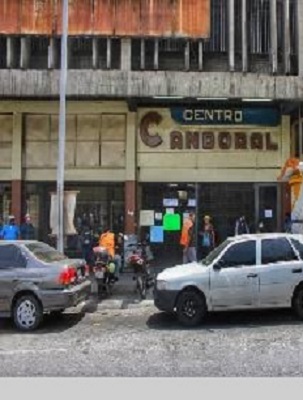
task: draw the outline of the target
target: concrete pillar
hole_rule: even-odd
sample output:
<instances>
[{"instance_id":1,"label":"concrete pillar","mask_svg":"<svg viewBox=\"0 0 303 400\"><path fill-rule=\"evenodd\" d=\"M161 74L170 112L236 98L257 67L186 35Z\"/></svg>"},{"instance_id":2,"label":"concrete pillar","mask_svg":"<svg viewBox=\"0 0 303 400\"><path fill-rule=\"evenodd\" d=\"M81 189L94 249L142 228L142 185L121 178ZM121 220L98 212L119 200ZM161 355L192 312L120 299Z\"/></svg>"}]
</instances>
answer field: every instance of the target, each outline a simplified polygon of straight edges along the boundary
<instances>
[{"instance_id":1,"label":"concrete pillar","mask_svg":"<svg viewBox=\"0 0 303 400\"><path fill-rule=\"evenodd\" d=\"M93 69L98 69L99 65L99 42L98 37L93 37L92 46L92 61Z\"/></svg>"},{"instance_id":2,"label":"concrete pillar","mask_svg":"<svg viewBox=\"0 0 303 400\"><path fill-rule=\"evenodd\" d=\"M141 70L145 70L145 40L146 39L142 38L140 44L140 68Z\"/></svg>"},{"instance_id":3,"label":"concrete pillar","mask_svg":"<svg viewBox=\"0 0 303 400\"><path fill-rule=\"evenodd\" d=\"M297 44L298 64L298 75L303 78L303 0L297 0L297 8L296 12L297 18Z\"/></svg>"},{"instance_id":4,"label":"concrete pillar","mask_svg":"<svg viewBox=\"0 0 303 400\"><path fill-rule=\"evenodd\" d=\"M127 38L122 38L121 41L121 70L126 71L130 71L131 69L131 39Z\"/></svg>"},{"instance_id":5,"label":"concrete pillar","mask_svg":"<svg viewBox=\"0 0 303 400\"><path fill-rule=\"evenodd\" d=\"M234 0L229 0L228 3L228 15L229 43L229 70L232 72L236 71L235 70L235 5Z\"/></svg>"},{"instance_id":6,"label":"concrete pillar","mask_svg":"<svg viewBox=\"0 0 303 400\"><path fill-rule=\"evenodd\" d=\"M270 31L271 49L272 74L276 74L278 69L278 48L277 27L277 0L270 0Z\"/></svg>"},{"instance_id":7,"label":"concrete pillar","mask_svg":"<svg viewBox=\"0 0 303 400\"><path fill-rule=\"evenodd\" d=\"M154 69L157 70L159 69L159 39L157 38L155 39L154 40Z\"/></svg>"},{"instance_id":8,"label":"concrete pillar","mask_svg":"<svg viewBox=\"0 0 303 400\"><path fill-rule=\"evenodd\" d=\"M284 0L283 6L284 20L284 55L283 53L284 59L284 70L285 74L289 74L290 72L290 0Z\"/></svg>"},{"instance_id":9,"label":"concrete pillar","mask_svg":"<svg viewBox=\"0 0 303 400\"><path fill-rule=\"evenodd\" d=\"M202 71L203 69L203 41L199 40L198 43L198 67L199 71Z\"/></svg>"},{"instance_id":10,"label":"concrete pillar","mask_svg":"<svg viewBox=\"0 0 303 400\"><path fill-rule=\"evenodd\" d=\"M125 194L125 234L132 234L136 233L136 217L137 213L136 204L136 189L137 185L136 178L136 168L137 164L136 159L136 136L137 114L134 112L129 112L127 119L127 126L126 149L126 171Z\"/></svg>"},{"instance_id":11,"label":"concrete pillar","mask_svg":"<svg viewBox=\"0 0 303 400\"><path fill-rule=\"evenodd\" d=\"M49 42L48 53L48 69L54 69L59 68L59 48L57 39L53 37L51 37Z\"/></svg>"},{"instance_id":12,"label":"concrete pillar","mask_svg":"<svg viewBox=\"0 0 303 400\"><path fill-rule=\"evenodd\" d=\"M247 73L248 69L248 51L247 32L247 0L242 0L242 71Z\"/></svg>"},{"instance_id":13,"label":"concrete pillar","mask_svg":"<svg viewBox=\"0 0 303 400\"><path fill-rule=\"evenodd\" d=\"M21 40L20 62L20 66L22 69L26 69L29 67L30 57L30 38L28 37L22 37Z\"/></svg>"},{"instance_id":14,"label":"concrete pillar","mask_svg":"<svg viewBox=\"0 0 303 400\"><path fill-rule=\"evenodd\" d=\"M106 68L109 69L111 68L112 61L111 44L111 38L107 38L107 46L106 63Z\"/></svg>"},{"instance_id":15,"label":"concrete pillar","mask_svg":"<svg viewBox=\"0 0 303 400\"><path fill-rule=\"evenodd\" d=\"M185 71L189 71L190 69L190 42L188 41L187 40L185 44L184 55Z\"/></svg>"},{"instance_id":16,"label":"concrete pillar","mask_svg":"<svg viewBox=\"0 0 303 400\"><path fill-rule=\"evenodd\" d=\"M12 155L12 169L11 173L12 179L12 213L15 217L18 224L21 222L22 215L22 113L14 113L13 132Z\"/></svg>"}]
</instances>

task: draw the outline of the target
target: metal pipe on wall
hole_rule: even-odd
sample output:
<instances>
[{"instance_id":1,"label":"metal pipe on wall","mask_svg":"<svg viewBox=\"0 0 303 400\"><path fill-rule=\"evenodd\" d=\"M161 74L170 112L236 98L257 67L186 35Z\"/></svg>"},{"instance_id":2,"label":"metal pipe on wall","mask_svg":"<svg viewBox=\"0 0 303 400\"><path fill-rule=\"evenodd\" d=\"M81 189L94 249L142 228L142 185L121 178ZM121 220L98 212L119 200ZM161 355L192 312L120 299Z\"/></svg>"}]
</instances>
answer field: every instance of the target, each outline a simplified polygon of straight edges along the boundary
<instances>
[{"instance_id":1,"label":"metal pipe on wall","mask_svg":"<svg viewBox=\"0 0 303 400\"><path fill-rule=\"evenodd\" d=\"M278 48L277 27L277 0L270 0L270 33L271 51L272 73L276 75L278 68Z\"/></svg>"},{"instance_id":2,"label":"metal pipe on wall","mask_svg":"<svg viewBox=\"0 0 303 400\"><path fill-rule=\"evenodd\" d=\"M247 32L247 0L242 0L242 70L243 72L247 72L248 68L248 51Z\"/></svg>"},{"instance_id":3,"label":"metal pipe on wall","mask_svg":"<svg viewBox=\"0 0 303 400\"><path fill-rule=\"evenodd\" d=\"M57 176L57 217L58 225L57 248L59 252L64 252L64 204L64 181L65 159L65 149L66 127L66 93L67 75L68 53L68 0L63 0L62 7L63 7L62 14L62 28L61 51L61 64L60 87L60 104L59 127L59 144L58 153Z\"/></svg>"},{"instance_id":4,"label":"metal pipe on wall","mask_svg":"<svg viewBox=\"0 0 303 400\"><path fill-rule=\"evenodd\" d=\"M228 31L229 47L229 68L231 72L235 71L235 4L234 0L229 0L228 5L229 33Z\"/></svg>"}]
</instances>

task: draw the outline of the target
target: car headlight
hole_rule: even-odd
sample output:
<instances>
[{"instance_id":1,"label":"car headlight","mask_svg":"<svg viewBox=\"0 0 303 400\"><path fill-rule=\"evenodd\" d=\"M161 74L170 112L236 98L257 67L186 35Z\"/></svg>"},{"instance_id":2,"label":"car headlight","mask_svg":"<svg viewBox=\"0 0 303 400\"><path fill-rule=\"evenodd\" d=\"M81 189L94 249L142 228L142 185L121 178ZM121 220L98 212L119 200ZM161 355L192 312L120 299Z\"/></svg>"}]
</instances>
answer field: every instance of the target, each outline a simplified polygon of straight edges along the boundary
<instances>
[{"instance_id":1,"label":"car headlight","mask_svg":"<svg viewBox=\"0 0 303 400\"><path fill-rule=\"evenodd\" d=\"M167 288L167 282L162 280L157 280L156 286L158 290L166 290Z\"/></svg>"}]
</instances>

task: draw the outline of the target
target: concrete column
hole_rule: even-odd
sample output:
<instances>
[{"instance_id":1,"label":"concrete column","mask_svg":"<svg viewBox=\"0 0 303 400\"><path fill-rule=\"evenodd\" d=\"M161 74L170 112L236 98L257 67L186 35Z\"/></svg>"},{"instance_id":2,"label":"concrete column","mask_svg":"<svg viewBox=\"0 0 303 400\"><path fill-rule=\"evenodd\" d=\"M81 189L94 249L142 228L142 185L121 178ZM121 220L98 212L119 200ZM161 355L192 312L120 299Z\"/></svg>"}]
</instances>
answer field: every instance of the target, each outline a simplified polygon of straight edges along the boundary
<instances>
[{"instance_id":1,"label":"concrete column","mask_svg":"<svg viewBox=\"0 0 303 400\"><path fill-rule=\"evenodd\" d=\"M136 189L137 185L136 178L136 169L137 165L136 156L136 138L137 118L137 114L134 112L129 112L127 119L127 126L126 149L126 171L125 194L125 234L132 234L136 233L136 217L137 213L136 204Z\"/></svg>"},{"instance_id":2,"label":"concrete column","mask_svg":"<svg viewBox=\"0 0 303 400\"><path fill-rule=\"evenodd\" d=\"M140 44L140 68L141 70L145 70L145 40L146 39L142 38Z\"/></svg>"},{"instance_id":3,"label":"concrete column","mask_svg":"<svg viewBox=\"0 0 303 400\"><path fill-rule=\"evenodd\" d=\"M198 67L199 71L202 71L203 69L203 41L199 40L198 45Z\"/></svg>"},{"instance_id":4,"label":"concrete column","mask_svg":"<svg viewBox=\"0 0 303 400\"><path fill-rule=\"evenodd\" d=\"M157 70L159 69L159 39L157 38L155 39L154 40L154 69Z\"/></svg>"},{"instance_id":5,"label":"concrete column","mask_svg":"<svg viewBox=\"0 0 303 400\"><path fill-rule=\"evenodd\" d=\"M13 132L12 155L12 169L11 173L12 179L12 214L15 216L17 223L21 223L22 203L22 113L14 113Z\"/></svg>"},{"instance_id":6,"label":"concrete column","mask_svg":"<svg viewBox=\"0 0 303 400\"><path fill-rule=\"evenodd\" d=\"M29 67L30 57L30 38L28 37L22 37L21 39L21 43L20 62L20 66L22 69L26 69Z\"/></svg>"},{"instance_id":7,"label":"concrete column","mask_svg":"<svg viewBox=\"0 0 303 400\"><path fill-rule=\"evenodd\" d=\"M111 44L111 38L107 38L107 46L106 63L106 68L109 69L111 68L112 61Z\"/></svg>"},{"instance_id":8,"label":"concrete column","mask_svg":"<svg viewBox=\"0 0 303 400\"><path fill-rule=\"evenodd\" d=\"M131 39L127 38L122 38L121 41L121 70L126 71L131 71Z\"/></svg>"},{"instance_id":9,"label":"concrete column","mask_svg":"<svg viewBox=\"0 0 303 400\"><path fill-rule=\"evenodd\" d=\"M289 74L290 72L290 0L284 0L283 6L284 18L284 55L283 53L284 59L284 70L285 74Z\"/></svg>"},{"instance_id":10,"label":"concrete column","mask_svg":"<svg viewBox=\"0 0 303 400\"><path fill-rule=\"evenodd\" d=\"M297 18L297 44L298 64L298 75L303 78L303 0L297 0L297 8L296 12Z\"/></svg>"},{"instance_id":11,"label":"concrete column","mask_svg":"<svg viewBox=\"0 0 303 400\"><path fill-rule=\"evenodd\" d=\"M93 69L98 69L99 65L99 42L98 37L93 37L92 46L92 61Z\"/></svg>"},{"instance_id":12,"label":"concrete column","mask_svg":"<svg viewBox=\"0 0 303 400\"><path fill-rule=\"evenodd\" d=\"M242 71L247 73L248 69L248 51L247 32L247 0L242 0Z\"/></svg>"},{"instance_id":13,"label":"concrete column","mask_svg":"<svg viewBox=\"0 0 303 400\"><path fill-rule=\"evenodd\" d=\"M126 234L135 234L136 232L136 181L126 181L125 184L125 224L124 228Z\"/></svg>"},{"instance_id":14,"label":"concrete column","mask_svg":"<svg viewBox=\"0 0 303 400\"><path fill-rule=\"evenodd\" d=\"M235 5L234 0L229 0L228 3L228 15L229 43L229 68L231 72L235 72Z\"/></svg>"},{"instance_id":15,"label":"concrete column","mask_svg":"<svg viewBox=\"0 0 303 400\"><path fill-rule=\"evenodd\" d=\"M278 48L277 27L277 0L270 0L270 29L271 49L272 74L276 74L278 69Z\"/></svg>"},{"instance_id":16,"label":"concrete column","mask_svg":"<svg viewBox=\"0 0 303 400\"><path fill-rule=\"evenodd\" d=\"M188 41L186 41L184 53L184 55L185 61L184 59L185 65L185 71L189 71L190 69L190 42Z\"/></svg>"},{"instance_id":17,"label":"concrete column","mask_svg":"<svg viewBox=\"0 0 303 400\"><path fill-rule=\"evenodd\" d=\"M51 36L48 49L48 68L50 69L54 69L59 68L59 59L58 54L59 56L59 48L57 39Z\"/></svg>"}]
</instances>

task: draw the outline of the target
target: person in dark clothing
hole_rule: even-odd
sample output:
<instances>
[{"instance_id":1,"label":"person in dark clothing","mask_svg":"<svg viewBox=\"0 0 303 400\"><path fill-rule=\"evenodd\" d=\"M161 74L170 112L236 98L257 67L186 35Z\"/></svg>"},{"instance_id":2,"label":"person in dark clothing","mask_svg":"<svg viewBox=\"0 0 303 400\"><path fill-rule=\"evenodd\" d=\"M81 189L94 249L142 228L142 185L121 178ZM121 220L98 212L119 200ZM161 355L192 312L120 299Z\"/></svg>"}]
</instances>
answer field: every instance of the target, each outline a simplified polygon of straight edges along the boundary
<instances>
[{"instance_id":1,"label":"person in dark clothing","mask_svg":"<svg viewBox=\"0 0 303 400\"><path fill-rule=\"evenodd\" d=\"M120 234L116 235L115 242L115 255L114 259L117 267L118 274L120 273L118 272L123 272L124 262L124 236L122 233L118 233Z\"/></svg>"},{"instance_id":2,"label":"person in dark clothing","mask_svg":"<svg viewBox=\"0 0 303 400\"><path fill-rule=\"evenodd\" d=\"M81 243L82 257L87 263L90 267L92 263L94 258L93 257L93 250L94 238L93 233L89 226L84 226L80 237Z\"/></svg>"},{"instance_id":3,"label":"person in dark clothing","mask_svg":"<svg viewBox=\"0 0 303 400\"><path fill-rule=\"evenodd\" d=\"M250 233L249 230L248 224L247 224L245 216L241 216L236 222L235 227L235 236L239 235L248 234Z\"/></svg>"},{"instance_id":4,"label":"person in dark clothing","mask_svg":"<svg viewBox=\"0 0 303 400\"><path fill-rule=\"evenodd\" d=\"M292 231L292 226L291 215L288 211L288 213L286 213L284 221L284 232L289 233L293 232Z\"/></svg>"},{"instance_id":5,"label":"person in dark clothing","mask_svg":"<svg viewBox=\"0 0 303 400\"><path fill-rule=\"evenodd\" d=\"M24 240L35 240L36 236L35 233L35 229L31 221L30 215L28 213L25 217L25 222L21 225L20 229L21 239Z\"/></svg>"}]
</instances>

